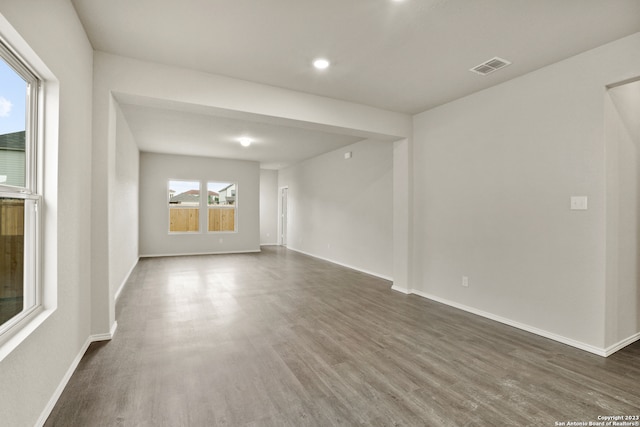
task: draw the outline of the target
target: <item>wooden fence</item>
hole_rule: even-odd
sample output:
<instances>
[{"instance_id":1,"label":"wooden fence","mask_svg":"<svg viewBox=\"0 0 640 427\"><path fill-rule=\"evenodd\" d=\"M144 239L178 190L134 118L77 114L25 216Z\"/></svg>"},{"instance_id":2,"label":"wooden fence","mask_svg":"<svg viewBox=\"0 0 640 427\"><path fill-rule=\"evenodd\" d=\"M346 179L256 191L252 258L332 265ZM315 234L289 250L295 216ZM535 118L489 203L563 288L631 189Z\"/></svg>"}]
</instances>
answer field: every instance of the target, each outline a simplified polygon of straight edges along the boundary
<instances>
[{"instance_id":1,"label":"wooden fence","mask_svg":"<svg viewBox=\"0 0 640 427\"><path fill-rule=\"evenodd\" d=\"M199 208L170 208L170 232L195 232L199 231ZM207 228L209 232L231 231L235 231L235 207L216 207L208 209L208 224Z\"/></svg>"},{"instance_id":2,"label":"wooden fence","mask_svg":"<svg viewBox=\"0 0 640 427\"><path fill-rule=\"evenodd\" d=\"M170 232L195 232L199 231L199 208L170 208Z\"/></svg>"},{"instance_id":3,"label":"wooden fence","mask_svg":"<svg viewBox=\"0 0 640 427\"><path fill-rule=\"evenodd\" d=\"M24 201L16 199L0 199L0 299L21 297L23 293L24 239Z\"/></svg>"},{"instance_id":4,"label":"wooden fence","mask_svg":"<svg viewBox=\"0 0 640 427\"><path fill-rule=\"evenodd\" d=\"M235 207L226 207L224 208L208 208L208 231L235 231Z\"/></svg>"}]
</instances>

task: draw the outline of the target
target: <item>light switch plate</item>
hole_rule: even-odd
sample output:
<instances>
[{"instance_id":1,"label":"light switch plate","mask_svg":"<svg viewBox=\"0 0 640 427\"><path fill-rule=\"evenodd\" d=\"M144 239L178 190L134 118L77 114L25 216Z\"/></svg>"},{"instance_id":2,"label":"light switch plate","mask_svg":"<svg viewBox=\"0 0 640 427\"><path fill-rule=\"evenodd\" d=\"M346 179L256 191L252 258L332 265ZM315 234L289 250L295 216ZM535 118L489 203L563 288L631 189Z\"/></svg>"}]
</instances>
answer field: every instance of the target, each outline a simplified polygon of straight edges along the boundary
<instances>
[{"instance_id":1,"label":"light switch plate","mask_svg":"<svg viewBox=\"0 0 640 427\"><path fill-rule=\"evenodd\" d=\"M573 210L587 210L588 208L588 200L587 196L572 196L570 200L570 209Z\"/></svg>"}]
</instances>

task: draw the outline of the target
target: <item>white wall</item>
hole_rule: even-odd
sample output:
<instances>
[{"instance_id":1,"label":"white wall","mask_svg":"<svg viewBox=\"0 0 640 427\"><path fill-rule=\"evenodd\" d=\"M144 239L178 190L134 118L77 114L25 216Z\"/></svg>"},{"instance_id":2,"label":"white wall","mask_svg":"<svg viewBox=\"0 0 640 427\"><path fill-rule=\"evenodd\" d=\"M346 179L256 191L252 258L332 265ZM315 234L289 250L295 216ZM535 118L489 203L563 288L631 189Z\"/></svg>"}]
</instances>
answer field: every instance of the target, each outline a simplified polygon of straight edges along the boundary
<instances>
[{"instance_id":1,"label":"white wall","mask_svg":"<svg viewBox=\"0 0 640 427\"><path fill-rule=\"evenodd\" d=\"M317 157L279 171L278 187L289 187L288 231L287 247L390 279L393 275L393 143L366 140ZM351 151L352 159L344 159L344 153Z\"/></svg>"},{"instance_id":2,"label":"white wall","mask_svg":"<svg viewBox=\"0 0 640 427\"><path fill-rule=\"evenodd\" d=\"M277 235L278 227L278 171L261 169L260 172L260 245L273 245L278 244L278 239Z\"/></svg>"},{"instance_id":3,"label":"white wall","mask_svg":"<svg viewBox=\"0 0 640 427\"><path fill-rule=\"evenodd\" d=\"M638 166L640 162L640 80L611 89L605 99L605 136L607 164L607 289L606 300L607 318L606 345L611 346L631 336L640 331L640 273L639 269L640 249L640 179Z\"/></svg>"},{"instance_id":4,"label":"white wall","mask_svg":"<svg viewBox=\"0 0 640 427\"><path fill-rule=\"evenodd\" d=\"M516 79L420 114L414 117L414 289L424 295L490 314L600 353L607 344L605 337L606 182L604 134L604 86L640 74L640 33L541 69ZM571 195L589 196L589 210L569 211L569 199ZM461 287L461 276L469 276L469 288Z\"/></svg>"},{"instance_id":5,"label":"white wall","mask_svg":"<svg viewBox=\"0 0 640 427\"><path fill-rule=\"evenodd\" d=\"M116 135L115 162L112 173L110 175L111 183L109 189L113 203L110 207L109 228L114 231L109 235L109 268L110 297L113 302L138 260L138 249L139 233L138 229L139 213L138 209L139 201L138 197L139 177L139 151L127 122L120 108L116 105Z\"/></svg>"},{"instance_id":6,"label":"white wall","mask_svg":"<svg viewBox=\"0 0 640 427\"><path fill-rule=\"evenodd\" d=\"M68 370L87 342L90 332L90 248L91 148L92 49L70 2L66 0L54 0L43 2L26 2L22 0L3 0L0 12L0 34L14 44L13 27L54 76L46 76L45 89L47 93L45 161L46 165L44 186L45 200L44 282L49 291L45 297L45 302L51 299L57 308L34 332L0 362L0 424L8 426L33 426L47 407Z\"/></svg>"},{"instance_id":7,"label":"white wall","mask_svg":"<svg viewBox=\"0 0 640 427\"><path fill-rule=\"evenodd\" d=\"M176 255L185 254L240 252L259 251L260 237L259 200L260 170L257 162L170 155L142 152L140 158L140 256ZM169 234L169 217L167 201L168 180L200 180L205 186L207 181L234 182L238 183L237 194L237 233L208 233L205 228L207 212L201 210L201 233Z\"/></svg>"},{"instance_id":8,"label":"white wall","mask_svg":"<svg viewBox=\"0 0 640 427\"><path fill-rule=\"evenodd\" d=\"M393 142L393 193L392 202L394 207L393 214L393 252L394 272L392 289L405 293L409 293L412 286L413 244L413 178L412 145L411 138Z\"/></svg>"}]
</instances>

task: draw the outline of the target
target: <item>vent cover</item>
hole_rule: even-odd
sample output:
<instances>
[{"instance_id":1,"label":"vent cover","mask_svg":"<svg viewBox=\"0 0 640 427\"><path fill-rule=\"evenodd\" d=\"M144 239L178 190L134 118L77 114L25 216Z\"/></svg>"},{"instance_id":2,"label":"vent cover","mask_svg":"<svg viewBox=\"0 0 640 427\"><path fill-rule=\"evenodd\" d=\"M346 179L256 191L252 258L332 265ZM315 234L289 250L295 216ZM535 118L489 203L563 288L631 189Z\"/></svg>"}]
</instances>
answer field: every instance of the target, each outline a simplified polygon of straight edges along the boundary
<instances>
[{"instance_id":1,"label":"vent cover","mask_svg":"<svg viewBox=\"0 0 640 427\"><path fill-rule=\"evenodd\" d=\"M470 69L473 72L482 75L486 75L498 70L499 69L507 66L512 63L504 59L497 57L495 57L482 63Z\"/></svg>"}]
</instances>

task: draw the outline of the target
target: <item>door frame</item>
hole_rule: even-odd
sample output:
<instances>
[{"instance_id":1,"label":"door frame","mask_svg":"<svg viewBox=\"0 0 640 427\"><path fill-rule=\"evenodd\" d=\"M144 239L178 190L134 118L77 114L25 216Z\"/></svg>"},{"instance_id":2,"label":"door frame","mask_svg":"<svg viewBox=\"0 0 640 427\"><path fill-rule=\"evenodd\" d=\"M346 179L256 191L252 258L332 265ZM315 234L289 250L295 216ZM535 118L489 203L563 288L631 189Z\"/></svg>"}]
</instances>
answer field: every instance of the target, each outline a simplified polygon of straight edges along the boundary
<instances>
[{"instance_id":1,"label":"door frame","mask_svg":"<svg viewBox=\"0 0 640 427\"><path fill-rule=\"evenodd\" d=\"M289 186L284 186L279 188L278 195L278 244L281 246L287 246L288 240L288 230L289 208Z\"/></svg>"}]
</instances>

